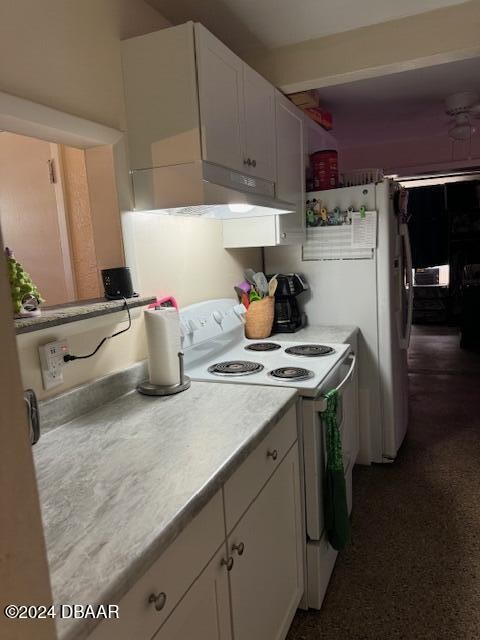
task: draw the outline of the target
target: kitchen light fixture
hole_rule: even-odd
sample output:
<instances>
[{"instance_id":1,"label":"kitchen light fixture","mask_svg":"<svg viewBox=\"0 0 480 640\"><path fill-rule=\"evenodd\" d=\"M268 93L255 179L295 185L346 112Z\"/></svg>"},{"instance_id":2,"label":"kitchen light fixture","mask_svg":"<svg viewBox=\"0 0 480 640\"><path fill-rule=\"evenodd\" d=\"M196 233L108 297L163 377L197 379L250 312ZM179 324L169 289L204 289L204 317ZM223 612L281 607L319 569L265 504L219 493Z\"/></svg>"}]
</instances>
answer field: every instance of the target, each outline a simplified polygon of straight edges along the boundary
<instances>
[{"instance_id":1,"label":"kitchen light fixture","mask_svg":"<svg viewBox=\"0 0 480 640\"><path fill-rule=\"evenodd\" d=\"M229 204L228 207L232 213L247 213L253 210L254 206L249 204L243 203L238 203L236 204Z\"/></svg>"},{"instance_id":2,"label":"kitchen light fixture","mask_svg":"<svg viewBox=\"0 0 480 640\"><path fill-rule=\"evenodd\" d=\"M165 215L199 217L218 219L239 219L247 217L259 217L285 214L294 211L290 204L278 202L284 208L275 208L271 206L258 206L251 204L228 204L198 205L168 208L144 209L141 208L132 210L136 214L161 214Z\"/></svg>"},{"instance_id":3,"label":"kitchen light fixture","mask_svg":"<svg viewBox=\"0 0 480 640\"><path fill-rule=\"evenodd\" d=\"M295 204L280 200L275 195L275 186L273 182L212 164L205 161L184 164L149 168L131 171L135 210L140 212L153 211L170 215L202 216L220 219L228 219L280 215L295 211Z\"/></svg>"}]
</instances>

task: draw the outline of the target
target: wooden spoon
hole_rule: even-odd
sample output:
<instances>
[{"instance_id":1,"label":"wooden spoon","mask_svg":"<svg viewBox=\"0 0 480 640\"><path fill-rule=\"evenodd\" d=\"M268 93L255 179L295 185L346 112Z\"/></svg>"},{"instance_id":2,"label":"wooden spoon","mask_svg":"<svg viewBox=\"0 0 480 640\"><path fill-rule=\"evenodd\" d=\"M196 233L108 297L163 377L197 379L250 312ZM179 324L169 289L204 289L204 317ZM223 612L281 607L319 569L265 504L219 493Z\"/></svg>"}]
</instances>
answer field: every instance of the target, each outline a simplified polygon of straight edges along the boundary
<instances>
[{"instance_id":1,"label":"wooden spoon","mask_svg":"<svg viewBox=\"0 0 480 640\"><path fill-rule=\"evenodd\" d=\"M274 297L277 287L278 283L277 279L274 277L269 281L268 286L268 293L269 297Z\"/></svg>"}]
</instances>

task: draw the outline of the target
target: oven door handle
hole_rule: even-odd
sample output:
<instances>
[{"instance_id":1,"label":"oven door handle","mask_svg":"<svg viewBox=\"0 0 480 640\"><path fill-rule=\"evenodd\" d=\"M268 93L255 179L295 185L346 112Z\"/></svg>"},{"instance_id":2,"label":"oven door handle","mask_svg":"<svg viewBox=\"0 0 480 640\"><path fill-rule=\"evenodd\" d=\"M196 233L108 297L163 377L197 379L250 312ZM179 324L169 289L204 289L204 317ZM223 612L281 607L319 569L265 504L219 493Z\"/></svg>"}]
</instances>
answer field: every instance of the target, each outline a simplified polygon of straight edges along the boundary
<instances>
[{"instance_id":1,"label":"oven door handle","mask_svg":"<svg viewBox=\"0 0 480 640\"><path fill-rule=\"evenodd\" d=\"M334 390L339 393L345 385L349 383L354 373L356 365L356 355L352 352L345 361L350 363L349 369L347 373L343 379ZM327 405L327 401L325 397L321 397L319 400L315 401L314 406L315 411L322 412L326 410Z\"/></svg>"}]
</instances>

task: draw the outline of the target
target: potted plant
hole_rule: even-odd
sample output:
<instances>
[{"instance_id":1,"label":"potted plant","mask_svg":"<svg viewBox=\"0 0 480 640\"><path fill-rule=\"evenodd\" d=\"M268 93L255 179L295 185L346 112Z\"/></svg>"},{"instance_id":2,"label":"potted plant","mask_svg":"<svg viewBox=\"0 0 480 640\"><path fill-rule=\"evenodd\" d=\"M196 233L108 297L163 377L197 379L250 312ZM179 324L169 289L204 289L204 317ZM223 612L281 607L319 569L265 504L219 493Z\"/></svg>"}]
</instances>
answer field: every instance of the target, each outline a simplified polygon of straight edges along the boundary
<instances>
[{"instance_id":1,"label":"potted plant","mask_svg":"<svg viewBox=\"0 0 480 640\"><path fill-rule=\"evenodd\" d=\"M7 262L13 308L16 317L30 317L40 315L41 311L39 307L41 303L45 302L36 286L29 275L24 269L21 263L16 260L12 250L7 247L5 251Z\"/></svg>"}]
</instances>

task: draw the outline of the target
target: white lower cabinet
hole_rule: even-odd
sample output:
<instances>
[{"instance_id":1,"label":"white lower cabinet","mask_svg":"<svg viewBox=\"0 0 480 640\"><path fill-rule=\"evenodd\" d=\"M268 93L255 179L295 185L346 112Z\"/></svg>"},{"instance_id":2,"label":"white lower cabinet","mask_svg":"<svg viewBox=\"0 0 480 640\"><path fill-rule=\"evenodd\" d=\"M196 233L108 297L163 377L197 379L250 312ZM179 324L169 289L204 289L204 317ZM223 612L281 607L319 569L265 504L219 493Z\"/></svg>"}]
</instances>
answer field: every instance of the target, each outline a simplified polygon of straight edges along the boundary
<instances>
[{"instance_id":1,"label":"white lower cabinet","mask_svg":"<svg viewBox=\"0 0 480 640\"><path fill-rule=\"evenodd\" d=\"M122 598L119 603L119 619L106 620L98 625L90 636L88 640L150 640L175 612L183 599L206 569L219 548L225 549L225 526L222 491L219 490L177 537Z\"/></svg>"},{"instance_id":2,"label":"white lower cabinet","mask_svg":"<svg viewBox=\"0 0 480 640\"><path fill-rule=\"evenodd\" d=\"M119 603L119 619L102 622L94 629L88 640L210 640L283 640L304 591L299 463L296 424L296 409L294 405L284 416L209 502L123 598Z\"/></svg>"},{"instance_id":3,"label":"white lower cabinet","mask_svg":"<svg viewBox=\"0 0 480 640\"><path fill-rule=\"evenodd\" d=\"M300 502L298 448L296 444L290 451L228 537L229 552L235 561L229 575L231 594L233 629L235 640L279 640L285 637L303 592L303 557L300 518Z\"/></svg>"},{"instance_id":4,"label":"white lower cabinet","mask_svg":"<svg viewBox=\"0 0 480 640\"><path fill-rule=\"evenodd\" d=\"M227 538L228 556L222 546L155 636L153 640L232 640L281 640L285 637L304 590L299 474L298 447L296 443L278 466Z\"/></svg>"},{"instance_id":5,"label":"white lower cabinet","mask_svg":"<svg viewBox=\"0 0 480 640\"><path fill-rule=\"evenodd\" d=\"M168 619L152 640L232 640L228 579L226 568L222 561L226 557L224 545L222 546L186 594Z\"/></svg>"}]
</instances>

